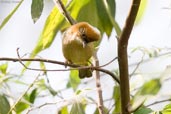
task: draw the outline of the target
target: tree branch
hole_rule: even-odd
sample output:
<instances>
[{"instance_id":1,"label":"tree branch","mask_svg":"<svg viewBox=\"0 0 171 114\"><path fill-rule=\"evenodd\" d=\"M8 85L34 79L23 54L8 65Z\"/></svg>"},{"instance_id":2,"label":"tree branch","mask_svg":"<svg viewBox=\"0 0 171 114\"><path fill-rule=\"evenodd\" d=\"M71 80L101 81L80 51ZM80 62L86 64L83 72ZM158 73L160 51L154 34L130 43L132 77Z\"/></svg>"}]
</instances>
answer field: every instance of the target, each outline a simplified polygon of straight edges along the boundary
<instances>
[{"instance_id":1,"label":"tree branch","mask_svg":"<svg viewBox=\"0 0 171 114\"><path fill-rule=\"evenodd\" d=\"M98 106L99 114L104 114L104 108L103 101L102 90L100 80L100 73L97 69L95 73L96 85L98 96ZM97 55L97 50L96 50L93 57L95 64L96 67L100 66L99 65L99 61Z\"/></svg>"},{"instance_id":2,"label":"tree branch","mask_svg":"<svg viewBox=\"0 0 171 114\"><path fill-rule=\"evenodd\" d=\"M171 98L163 100L153 102L153 103L146 105L146 107L150 107L150 106L154 105L165 102L170 102L171 100Z\"/></svg>"},{"instance_id":3,"label":"tree branch","mask_svg":"<svg viewBox=\"0 0 171 114\"><path fill-rule=\"evenodd\" d=\"M128 64L128 59L127 50L128 42L136 17L139 7L140 3L140 1L142 0L133 0L132 3L132 4L129 15L128 16L124 27L121 34L120 38L118 40L118 60L120 76L120 80L121 96L121 104L122 114L130 114L130 111L129 113L128 108L130 104L130 96L129 85L129 81Z\"/></svg>"},{"instance_id":4,"label":"tree branch","mask_svg":"<svg viewBox=\"0 0 171 114\"><path fill-rule=\"evenodd\" d=\"M119 79L110 71L105 69L100 68L103 67L107 65L109 65L107 64L112 62L111 61L106 64L98 67L88 66L80 66L75 64L71 64L64 62L62 62L54 60L39 58L14 58L4 57L0 57L0 61L10 61L17 62L21 61L19 62L23 61L21 62L26 61L39 62L43 62L55 64L66 66L72 67L74 68L66 69L48 69L50 70L46 69L46 70L45 69L29 68L25 66L24 67L29 70L42 71L65 71L80 69L89 69L91 68L92 70L96 70L100 71L109 75L118 83L120 83ZM116 58L112 60L112 61L116 59Z\"/></svg>"},{"instance_id":5,"label":"tree branch","mask_svg":"<svg viewBox=\"0 0 171 114\"><path fill-rule=\"evenodd\" d=\"M76 22L70 15L67 11L61 0L53 0L56 5L58 9L63 15L68 22L72 25L74 25Z\"/></svg>"}]
</instances>

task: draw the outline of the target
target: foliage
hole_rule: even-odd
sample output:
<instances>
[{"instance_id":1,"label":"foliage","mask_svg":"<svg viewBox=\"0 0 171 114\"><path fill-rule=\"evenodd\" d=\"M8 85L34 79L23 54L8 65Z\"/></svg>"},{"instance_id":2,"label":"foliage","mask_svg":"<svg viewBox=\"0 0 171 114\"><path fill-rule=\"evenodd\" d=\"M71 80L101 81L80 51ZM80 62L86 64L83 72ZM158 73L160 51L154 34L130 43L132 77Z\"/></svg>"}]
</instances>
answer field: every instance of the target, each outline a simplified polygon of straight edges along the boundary
<instances>
[{"instance_id":1,"label":"foliage","mask_svg":"<svg viewBox=\"0 0 171 114\"><path fill-rule=\"evenodd\" d=\"M0 95L0 114L7 114L10 109L10 105L8 100L7 99L5 95Z\"/></svg>"},{"instance_id":2,"label":"foliage","mask_svg":"<svg viewBox=\"0 0 171 114\"><path fill-rule=\"evenodd\" d=\"M34 23L39 19L43 10L44 5L43 0L32 0L31 11L32 19Z\"/></svg>"},{"instance_id":3,"label":"foliage","mask_svg":"<svg viewBox=\"0 0 171 114\"><path fill-rule=\"evenodd\" d=\"M8 62L0 64L0 114L7 114L11 107L14 106L9 102L11 101L15 102L16 100L7 92L12 90L11 83L24 87L30 87L22 97L22 98L16 105L13 110L18 114L25 112L29 112L36 109L41 110L42 107L46 108L46 106L55 105L59 105L59 114L85 114L89 106L93 105L93 114L99 114L97 106L96 98L92 98L94 97L88 94L95 90L87 88L80 90L80 87L84 87L86 83L91 84L92 80L85 81L81 81L78 76L78 70L71 70L69 78L66 85L64 89L55 90L50 84L48 77L48 72L44 71L41 77L32 82L28 83L22 80L26 69L21 74L10 74L10 71L8 70L9 64ZM73 1L61 0L65 5L67 10L70 12L71 16L79 22L82 21L86 21L99 29L102 35L105 34L110 38L113 28L117 36L120 36L121 32L119 25L115 19L116 11L116 5L115 0L85 0L80 2L80 0L71 0ZM140 80L144 81L141 86L137 88L133 86L131 93L131 104L133 105L137 103L139 105L135 105L135 109L137 109L132 112L135 114L148 114L152 113L171 114L171 104L166 105L161 111L157 112L147 105L148 98L153 97L158 97L160 91L164 82L166 77L165 78L162 74L156 78L152 78L149 80ZM29 58L33 58L37 55L42 51L50 47L56 37L56 34L61 31L61 32L70 26L56 6L51 9L51 11L47 18L37 43L32 52ZM141 62L134 65L136 68L135 72L130 76L130 80L138 75L144 76L143 72L137 71L141 64L145 64L146 61L151 61L164 55L163 52L166 53L166 49L154 48L149 49L141 47L137 47L131 50L130 56L131 55L140 51L144 54ZM104 103L110 101L110 106L105 106L105 112L115 114L121 112L121 101L120 86L117 84L115 84L110 86L114 88L110 98L104 101ZM32 0L31 9L31 14L33 22L36 23L41 16L45 4L43 0ZM40 99L41 97L46 98L46 96L51 97L56 97L61 100L56 102L50 103L46 103L39 106L34 106L36 101ZM4 27L18 9L23 2L23 0L21 0L7 17L3 21L0 26L0 30ZM142 17L145 8L148 0L144 0L142 8L137 18L137 23L139 23ZM75 94L70 99L66 99L63 94L66 91L71 91ZM40 61L40 69L46 70L46 64ZM119 76L118 69L114 69L110 72L113 72ZM136 99L141 97L141 96L145 96L146 100ZM31 62L27 62L25 66L29 66Z\"/></svg>"}]
</instances>

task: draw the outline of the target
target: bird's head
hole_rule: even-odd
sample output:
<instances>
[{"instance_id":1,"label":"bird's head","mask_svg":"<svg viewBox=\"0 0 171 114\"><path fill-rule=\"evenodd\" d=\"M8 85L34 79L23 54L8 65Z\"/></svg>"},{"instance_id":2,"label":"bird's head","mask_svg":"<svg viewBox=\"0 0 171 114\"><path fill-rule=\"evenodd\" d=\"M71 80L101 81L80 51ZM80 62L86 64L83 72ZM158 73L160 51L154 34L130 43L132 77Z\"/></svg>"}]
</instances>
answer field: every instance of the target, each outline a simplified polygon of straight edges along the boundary
<instances>
[{"instance_id":1,"label":"bird's head","mask_svg":"<svg viewBox=\"0 0 171 114\"><path fill-rule=\"evenodd\" d=\"M92 26L86 22L80 22L76 24L71 26L70 29L72 33L76 33L77 37L80 38L83 43L83 46L85 46L89 43L94 41L98 41L101 37L100 33L98 29Z\"/></svg>"}]
</instances>

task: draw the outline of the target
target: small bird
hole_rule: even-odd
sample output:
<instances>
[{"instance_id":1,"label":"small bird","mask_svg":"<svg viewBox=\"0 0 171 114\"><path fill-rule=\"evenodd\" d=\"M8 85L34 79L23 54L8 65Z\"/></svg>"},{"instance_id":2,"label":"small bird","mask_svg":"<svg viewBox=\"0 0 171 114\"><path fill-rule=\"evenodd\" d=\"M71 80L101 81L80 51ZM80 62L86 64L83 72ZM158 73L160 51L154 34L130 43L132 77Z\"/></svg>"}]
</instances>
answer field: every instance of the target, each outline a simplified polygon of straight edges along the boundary
<instances>
[{"instance_id":1,"label":"small bird","mask_svg":"<svg viewBox=\"0 0 171 114\"><path fill-rule=\"evenodd\" d=\"M100 32L94 27L86 22L80 22L78 23L73 25L66 30L63 34L62 42L62 46L63 54L67 62L83 66L88 66L89 59L93 56L94 50L95 52L94 42L99 40L101 37ZM91 69L79 69L79 76L81 79L86 77L90 77L92 76L92 72Z\"/></svg>"}]
</instances>

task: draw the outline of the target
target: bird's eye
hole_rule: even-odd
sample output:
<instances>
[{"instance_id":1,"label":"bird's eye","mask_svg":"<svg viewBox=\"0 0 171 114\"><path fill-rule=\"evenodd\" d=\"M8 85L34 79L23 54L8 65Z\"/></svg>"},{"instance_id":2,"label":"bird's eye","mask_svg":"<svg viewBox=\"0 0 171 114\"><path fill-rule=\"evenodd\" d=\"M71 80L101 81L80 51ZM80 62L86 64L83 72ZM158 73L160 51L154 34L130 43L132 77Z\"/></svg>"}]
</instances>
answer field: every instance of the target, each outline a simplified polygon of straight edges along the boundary
<instances>
[{"instance_id":1,"label":"bird's eye","mask_svg":"<svg viewBox=\"0 0 171 114\"><path fill-rule=\"evenodd\" d=\"M84 27L80 27L79 30L81 37L82 38L84 42L88 43L89 42L86 34L86 29Z\"/></svg>"},{"instance_id":2,"label":"bird's eye","mask_svg":"<svg viewBox=\"0 0 171 114\"><path fill-rule=\"evenodd\" d=\"M84 42L88 43L89 42L87 37L86 34L81 34L81 38L82 38Z\"/></svg>"}]
</instances>

